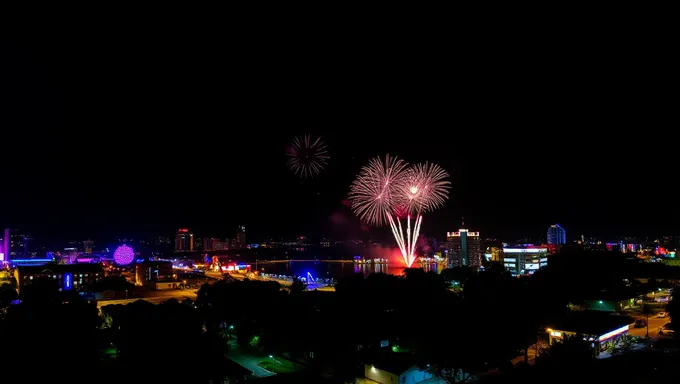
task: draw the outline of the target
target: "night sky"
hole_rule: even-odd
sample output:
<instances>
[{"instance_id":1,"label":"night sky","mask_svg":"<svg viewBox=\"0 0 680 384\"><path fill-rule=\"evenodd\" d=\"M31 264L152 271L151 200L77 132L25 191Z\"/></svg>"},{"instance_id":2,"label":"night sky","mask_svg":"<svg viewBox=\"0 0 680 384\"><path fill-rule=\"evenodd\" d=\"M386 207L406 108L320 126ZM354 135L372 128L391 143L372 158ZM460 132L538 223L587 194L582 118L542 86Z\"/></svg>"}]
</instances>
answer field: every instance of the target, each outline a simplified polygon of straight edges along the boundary
<instances>
[{"instance_id":1,"label":"night sky","mask_svg":"<svg viewBox=\"0 0 680 384\"><path fill-rule=\"evenodd\" d=\"M445 208L425 216L423 234L440 237L459 227L461 215L469 228L512 241L520 237L541 237L551 223L560 222L569 236L680 234L677 227L677 148L671 128L678 125L664 75L670 64L657 53L637 56L615 44L549 42L522 45L498 38L487 44L479 36L443 46L440 40L376 35L264 32L253 29L238 34L201 30L124 29L93 25L70 31L24 29L6 37L0 48L0 123L5 174L0 194L0 224L46 236L97 237L140 233L172 235L180 225L206 235L231 236L239 224L246 224L255 239L296 235L344 237L365 234L343 203L354 175L369 158L390 153L414 162L429 160L440 164L452 174L453 191ZM286 169L285 149L292 137L308 133L322 136L330 147L331 163L319 178L303 182Z\"/></svg>"}]
</instances>

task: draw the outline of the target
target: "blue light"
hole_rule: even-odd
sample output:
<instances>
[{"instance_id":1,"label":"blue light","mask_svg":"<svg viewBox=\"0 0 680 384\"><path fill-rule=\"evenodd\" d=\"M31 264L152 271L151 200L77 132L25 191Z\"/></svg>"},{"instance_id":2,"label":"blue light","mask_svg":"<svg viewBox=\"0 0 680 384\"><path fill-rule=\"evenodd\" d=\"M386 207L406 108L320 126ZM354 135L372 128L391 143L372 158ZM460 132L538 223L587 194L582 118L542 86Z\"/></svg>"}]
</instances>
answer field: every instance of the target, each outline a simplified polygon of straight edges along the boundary
<instances>
[{"instance_id":1,"label":"blue light","mask_svg":"<svg viewBox=\"0 0 680 384\"><path fill-rule=\"evenodd\" d=\"M68 290L72 289L72 277L73 279L72 273L65 273L63 277L64 279L64 290Z\"/></svg>"}]
</instances>

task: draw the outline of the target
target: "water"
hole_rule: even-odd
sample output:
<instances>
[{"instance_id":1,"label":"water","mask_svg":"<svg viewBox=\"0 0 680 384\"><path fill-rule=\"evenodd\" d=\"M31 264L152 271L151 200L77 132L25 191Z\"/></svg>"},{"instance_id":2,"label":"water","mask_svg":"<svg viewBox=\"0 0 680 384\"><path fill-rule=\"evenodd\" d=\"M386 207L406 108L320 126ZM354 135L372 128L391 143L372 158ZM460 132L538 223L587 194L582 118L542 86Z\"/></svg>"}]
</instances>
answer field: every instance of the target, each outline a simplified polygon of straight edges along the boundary
<instances>
[{"instance_id":1,"label":"water","mask_svg":"<svg viewBox=\"0 0 680 384\"><path fill-rule=\"evenodd\" d=\"M400 275L404 274L404 268L403 264L367 264L320 262L282 262L284 263L258 264L252 264L253 270L257 269L261 273L289 276L306 277L311 274L314 279L331 279L335 280L356 274L363 274L365 277L372 273L382 272L387 274ZM420 267L428 271L438 271L437 263L427 264L423 264L415 263L413 267Z\"/></svg>"}]
</instances>

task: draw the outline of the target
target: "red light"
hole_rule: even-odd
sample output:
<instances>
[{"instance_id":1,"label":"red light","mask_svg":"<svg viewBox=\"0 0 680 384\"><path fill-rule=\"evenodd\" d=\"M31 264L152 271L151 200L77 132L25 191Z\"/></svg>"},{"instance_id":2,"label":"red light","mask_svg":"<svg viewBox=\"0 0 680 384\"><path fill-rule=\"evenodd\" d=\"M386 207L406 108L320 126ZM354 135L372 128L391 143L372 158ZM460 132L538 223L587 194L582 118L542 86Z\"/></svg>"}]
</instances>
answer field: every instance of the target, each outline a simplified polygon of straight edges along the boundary
<instances>
[{"instance_id":1,"label":"red light","mask_svg":"<svg viewBox=\"0 0 680 384\"><path fill-rule=\"evenodd\" d=\"M188 228L181 228L177 231L180 233L186 233L188 232Z\"/></svg>"}]
</instances>

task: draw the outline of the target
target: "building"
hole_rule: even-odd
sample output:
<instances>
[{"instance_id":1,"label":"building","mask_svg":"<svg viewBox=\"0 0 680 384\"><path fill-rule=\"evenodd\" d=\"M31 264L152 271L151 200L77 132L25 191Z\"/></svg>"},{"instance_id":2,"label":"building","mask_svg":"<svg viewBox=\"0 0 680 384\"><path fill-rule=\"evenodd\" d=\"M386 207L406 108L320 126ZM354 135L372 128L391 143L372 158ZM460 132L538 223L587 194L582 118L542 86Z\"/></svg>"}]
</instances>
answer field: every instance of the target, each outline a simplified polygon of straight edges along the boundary
<instances>
[{"instance_id":1,"label":"building","mask_svg":"<svg viewBox=\"0 0 680 384\"><path fill-rule=\"evenodd\" d=\"M228 250L229 248L229 242L227 241L222 241L221 239L215 238L204 238L203 241L203 251L209 251Z\"/></svg>"},{"instance_id":2,"label":"building","mask_svg":"<svg viewBox=\"0 0 680 384\"><path fill-rule=\"evenodd\" d=\"M479 232L472 232L467 229L459 229L458 232L447 232L447 244L446 248L447 256L447 261L449 268L459 266L468 266L472 268L479 268L482 264L483 253L485 249Z\"/></svg>"},{"instance_id":3,"label":"building","mask_svg":"<svg viewBox=\"0 0 680 384\"><path fill-rule=\"evenodd\" d=\"M94 243L93 241L88 239L88 240L83 241L83 250L85 254L91 254L94 247Z\"/></svg>"},{"instance_id":4,"label":"building","mask_svg":"<svg viewBox=\"0 0 680 384\"><path fill-rule=\"evenodd\" d=\"M175 241L175 251L178 252L194 251L194 234L189 232L187 228L179 228L176 234Z\"/></svg>"},{"instance_id":5,"label":"building","mask_svg":"<svg viewBox=\"0 0 680 384\"><path fill-rule=\"evenodd\" d=\"M246 229L245 225L242 225L238 227L238 230L235 238L233 241L233 248L236 249L242 249L247 248L246 235Z\"/></svg>"},{"instance_id":6,"label":"building","mask_svg":"<svg viewBox=\"0 0 680 384\"><path fill-rule=\"evenodd\" d=\"M602 351L606 349L607 343L614 342L623 335L627 334L631 326L634 322L634 319L627 316L613 315L588 311L573 312L563 318L550 322L547 330L550 344L563 341L566 338L581 335L590 342L595 354L598 355Z\"/></svg>"},{"instance_id":7,"label":"building","mask_svg":"<svg viewBox=\"0 0 680 384\"><path fill-rule=\"evenodd\" d=\"M566 233L565 229L560 226L560 224L554 224L549 227L547 234L547 244L551 244L560 245L566 244Z\"/></svg>"},{"instance_id":8,"label":"building","mask_svg":"<svg viewBox=\"0 0 680 384\"><path fill-rule=\"evenodd\" d=\"M173 269L172 263L167 261L157 261L153 262L148 262L137 264L135 267L135 284L138 286L144 286L159 290L175 289L180 288L180 284L177 280L177 276Z\"/></svg>"},{"instance_id":9,"label":"building","mask_svg":"<svg viewBox=\"0 0 680 384\"><path fill-rule=\"evenodd\" d=\"M386 361L373 364L365 364L365 378L373 382L383 384L399 384L403 383L414 384L433 378L433 374L420 368L416 364L399 361Z\"/></svg>"},{"instance_id":10,"label":"building","mask_svg":"<svg viewBox=\"0 0 680 384\"><path fill-rule=\"evenodd\" d=\"M487 247L485 252L484 255L484 260L487 262L502 262L502 250L501 248L492 246L493 247Z\"/></svg>"},{"instance_id":11,"label":"building","mask_svg":"<svg viewBox=\"0 0 680 384\"><path fill-rule=\"evenodd\" d=\"M506 270L507 270L514 276L530 275L540 268L547 266L548 262L548 251L547 247L539 247L531 245L525 245L527 246L512 248L503 248L503 264Z\"/></svg>"},{"instance_id":12,"label":"building","mask_svg":"<svg viewBox=\"0 0 680 384\"><path fill-rule=\"evenodd\" d=\"M18 291L23 287L28 286L38 279L43 278L48 278L57 280L60 290L81 290L85 288L104 277L104 272L100 264L46 264L44 265L18 266L15 268L14 275L18 285Z\"/></svg>"},{"instance_id":13,"label":"building","mask_svg":"<svg viewBox=\"0 0 680 384\"><path fill-rule=\"evenodd\" d=\"M9 256L10 240L9 242L10 234L10 230L9 228L5 228L3 233L2 244L2 248L0 251L0 262L6 261L9 260Z\"/></svg>"}]
</instances>

